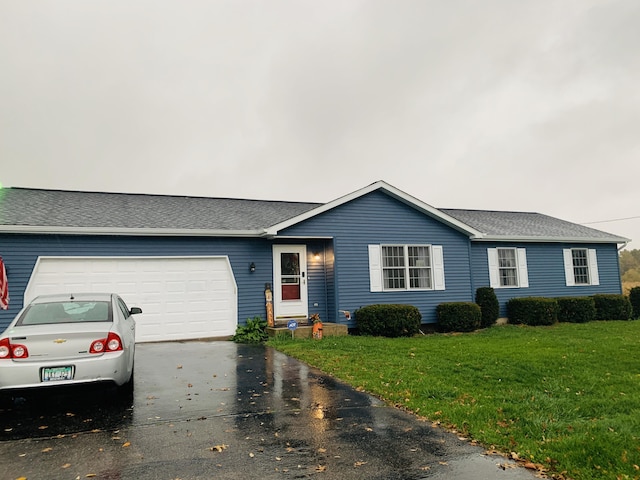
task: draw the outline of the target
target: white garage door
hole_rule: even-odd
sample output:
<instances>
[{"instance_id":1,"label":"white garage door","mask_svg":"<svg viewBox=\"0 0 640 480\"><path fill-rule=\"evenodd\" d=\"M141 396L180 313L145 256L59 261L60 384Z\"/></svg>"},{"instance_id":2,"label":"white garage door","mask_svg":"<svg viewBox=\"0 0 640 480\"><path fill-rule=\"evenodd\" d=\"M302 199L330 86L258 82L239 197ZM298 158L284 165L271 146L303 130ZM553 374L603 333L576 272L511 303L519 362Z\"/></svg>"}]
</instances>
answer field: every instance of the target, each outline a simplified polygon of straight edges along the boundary
<instances>
[{"instance_id":1,"label":"white garage door","mask_svg":"<svg viewBox=\"0 0 640 480\"><path fill-rule=\"evenodd\" d=\"M56 293L105 292L119 293L128 305L142 307L143 313L137 316L136 342L146 342L228 336L234 334L237 326L237 288L228 257L39 257L25 292L25 304L38 295Z\"/></svg>"}]
</instances>

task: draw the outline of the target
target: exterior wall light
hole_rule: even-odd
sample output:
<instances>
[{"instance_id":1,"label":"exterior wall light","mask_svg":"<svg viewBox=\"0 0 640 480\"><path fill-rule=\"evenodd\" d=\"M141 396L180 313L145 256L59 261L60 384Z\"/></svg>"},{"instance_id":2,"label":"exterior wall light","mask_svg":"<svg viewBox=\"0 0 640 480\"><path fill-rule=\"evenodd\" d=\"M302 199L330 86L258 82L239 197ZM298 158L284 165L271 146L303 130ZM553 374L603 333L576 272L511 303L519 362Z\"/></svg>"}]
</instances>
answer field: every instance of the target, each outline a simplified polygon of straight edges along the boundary
<instances>
[{"instance_id":1,"label":"exterior wall light","mask_svg":"<svg viewBox=\"0 0 640 480\"><path fill-rule=\"evenodd\" d=\"M249 270L251 273L255 272L256 268L256 266L254 262L251 262L249 266Z\"/></svg>"}]
</instances>

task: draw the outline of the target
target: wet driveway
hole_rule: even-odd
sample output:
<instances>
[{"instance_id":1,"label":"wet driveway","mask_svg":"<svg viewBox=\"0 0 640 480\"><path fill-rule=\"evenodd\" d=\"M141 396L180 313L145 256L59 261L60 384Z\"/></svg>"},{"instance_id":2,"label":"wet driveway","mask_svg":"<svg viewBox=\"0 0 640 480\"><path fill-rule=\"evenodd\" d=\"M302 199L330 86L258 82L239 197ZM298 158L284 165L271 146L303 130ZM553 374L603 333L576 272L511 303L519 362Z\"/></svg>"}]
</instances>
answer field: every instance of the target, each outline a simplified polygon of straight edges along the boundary
<instances>
[{"instance_id":1,"label":"wet driveway","mask_svg":"<svg viewBox=\"0 0 640 480\"><path fill-rule=\"evenodd\" d=\"M133 398L121 400L111 391L83 389L28 396L9 409L0 411L0 479L164 479L334 479L534 479L533 473L508 463L502 457L484 455L484 450L396 409L385 407L382 403L272 349L217 341L137 345L135 390Z\"/></svg>"}]
</instances>

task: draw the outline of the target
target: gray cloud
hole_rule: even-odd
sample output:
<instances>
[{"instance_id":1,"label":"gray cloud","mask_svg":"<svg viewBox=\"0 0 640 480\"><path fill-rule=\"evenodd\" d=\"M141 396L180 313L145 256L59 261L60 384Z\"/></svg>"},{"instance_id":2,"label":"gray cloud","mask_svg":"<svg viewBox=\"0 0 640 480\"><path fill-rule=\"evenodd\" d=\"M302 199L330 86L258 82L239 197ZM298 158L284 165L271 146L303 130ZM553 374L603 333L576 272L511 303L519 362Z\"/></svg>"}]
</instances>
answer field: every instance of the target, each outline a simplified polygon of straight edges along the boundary
<instances>
[{"instance_id":1,"label":"gray cloud","mask_svg":"<svg viewBox=\"0 0 640 480\"><path fill-rule=\"evenodd\" d=\"M640 117L640 56L640 6L636 1L576 0L521 2L502 0L304 2L284 0L269 2L149 1L42 1L0 2L0 181L9 186L327 201L381 178L434 206L538 211L579 222L638 216L639 141L636 132ZM640 240L640 219L596 225L601 229Z\"/></svg>"}]
</instances>

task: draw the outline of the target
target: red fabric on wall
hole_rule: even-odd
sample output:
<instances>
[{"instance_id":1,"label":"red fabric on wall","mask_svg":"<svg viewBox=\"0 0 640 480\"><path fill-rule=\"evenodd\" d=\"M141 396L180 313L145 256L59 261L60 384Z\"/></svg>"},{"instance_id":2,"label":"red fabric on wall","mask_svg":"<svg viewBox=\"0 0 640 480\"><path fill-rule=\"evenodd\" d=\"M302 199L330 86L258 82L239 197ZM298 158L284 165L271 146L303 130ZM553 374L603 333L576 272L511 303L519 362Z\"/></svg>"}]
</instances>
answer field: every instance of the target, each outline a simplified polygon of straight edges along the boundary
<instances>
[{"instance_id":1,"label":"red fabric on wall","mask_svg":"<svg viewBox=\"0 0 640 480\"><path fill-rule=\"evenodd\" d=\"M6 269L3 262L2 257L0 257L0 308L5 310L8 309L9 302L8 285L7 277L6 273Z\"/></svg>"}]
</instances>

